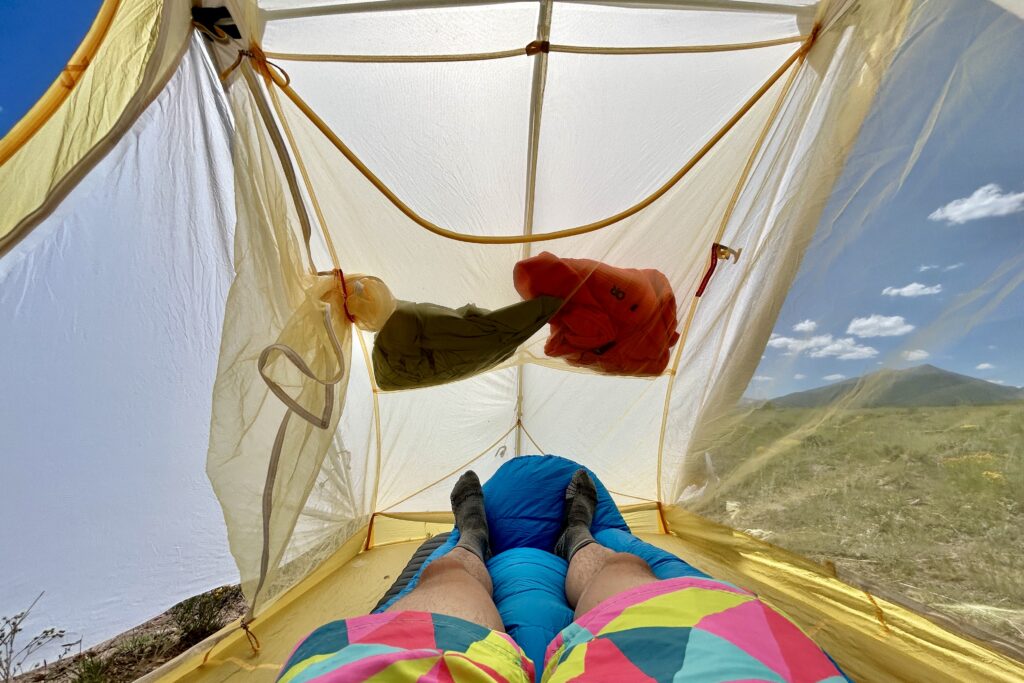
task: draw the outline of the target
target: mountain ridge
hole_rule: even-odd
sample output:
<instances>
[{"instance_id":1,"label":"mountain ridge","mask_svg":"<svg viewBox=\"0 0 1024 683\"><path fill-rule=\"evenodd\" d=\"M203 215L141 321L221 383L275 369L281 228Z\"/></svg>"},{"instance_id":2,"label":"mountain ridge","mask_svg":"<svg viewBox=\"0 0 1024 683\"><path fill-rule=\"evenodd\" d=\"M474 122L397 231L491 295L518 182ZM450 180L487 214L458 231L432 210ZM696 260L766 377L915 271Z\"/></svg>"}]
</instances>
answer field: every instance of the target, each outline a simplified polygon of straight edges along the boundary
<instances>
[{"instance_id":1,"label":"mountain ridge","mask_svg":"<svg viewBox=\"0 0 1024 683\"><path fill-rule=\"evenodd\" d=\"M942 369L930 364L923 364L900 370L885 369L843 381L770 399L771 404L778 407L813 408L825 407L857 393L851 400L851 406L868 408L879 407L951 406L960 405L990 405L1024 400L1024 390L1016 387L999 385L985 380Z\"/></svg>"}]
</instances>

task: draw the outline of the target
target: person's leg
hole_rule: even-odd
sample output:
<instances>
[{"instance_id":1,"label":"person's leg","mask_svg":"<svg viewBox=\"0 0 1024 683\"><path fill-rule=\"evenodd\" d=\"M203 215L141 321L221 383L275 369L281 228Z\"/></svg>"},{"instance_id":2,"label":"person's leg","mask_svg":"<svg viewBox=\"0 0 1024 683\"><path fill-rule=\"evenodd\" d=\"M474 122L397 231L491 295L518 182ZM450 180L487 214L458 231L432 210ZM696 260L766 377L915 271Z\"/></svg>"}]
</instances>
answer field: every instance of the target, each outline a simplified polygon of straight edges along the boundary
<instances>
[{"instance_id":1,"label":"person's leg","mask_svg":"<svg viewBox=\"0 0 1024 683\"><path fill-rule=\"evenodd\" d=\"M599 545L590 533L590 528L596 508L597 498L596 488L586 471L581 469L575 473L566 492L566 511L565 528L555 547L555 553L570 562L565 584L566 597L578 617L606 599L628 589L657 581L646 562L634 555L627 553L617 553Z\"/></svg>"},{"instance_id":2,"label":"person's leg","mask_svg":"<svg viewBox=\"0 0 1024 683\"><path fill-rule=\"evenodd\" d=\"M490 555L487 524L483 504L483 495L478 476L470 471L463 475L454 487L451 495L453 512L460 532L460 540L456 547L444 556L430 563L423 571L416 587L405 596L393 604L387 611L424 611L458 617L497 631L504 631L504 626L492 597L492 582L483 560Z\"/></svg>"},{"instance_id":3,"label":"person's leg","mask_svg":"<svg viewBox=\"0 0 1024 683\"><path fill-rule=\"evenodd\" d=\"M405 596L394 603L387 611L420 611L442 614L461 618L497 631L504 631L504 626L492 598L492 588L491 581L484 564L476 555L462 548L456 547L451 552L429 564L422 572L418 585Z\"/></svg>"},{"instance_id":4,"label":"person's leg","mask_svg":"<svg viewBox=\"0 0 1024 683\"><path fill-rule=\"evenodd\" d=\"M645 561L635 555L627 553L617 553L594 542L580 550L571 558L565 584L566 596L569 603L575 610L575 618L581 616L604 600L628 589L658 581Z\"/></svg>"}]
</instances>

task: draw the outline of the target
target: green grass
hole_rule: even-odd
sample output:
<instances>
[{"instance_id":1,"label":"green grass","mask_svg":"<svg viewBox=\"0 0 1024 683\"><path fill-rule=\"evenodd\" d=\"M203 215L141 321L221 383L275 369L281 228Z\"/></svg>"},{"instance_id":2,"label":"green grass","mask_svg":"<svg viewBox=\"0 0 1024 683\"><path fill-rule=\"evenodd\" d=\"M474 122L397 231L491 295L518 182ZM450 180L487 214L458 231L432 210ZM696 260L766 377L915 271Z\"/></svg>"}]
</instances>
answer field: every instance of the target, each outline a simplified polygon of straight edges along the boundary
<instances>
[{"instance_id":1,"label":"green grass","mask_svg":"<svg viewBox=\"0 0 1024 683\"><path fill-rule=\"evenodd\" d=\"M177 643L175 638L169 632L153 632L151 633L143 633L126 638L117 645L117 654L130 660L137 661L153 658L160 658L174 650Z\"/></svg>"},{"instance_id":2,"label":"green grass","mask_svg":"<svg viewBox=\"0 0 1024 683\"><path fill-rule=\"evenodd\" d=\"M241 590L235 585L216 589L187 599L171 608L170 615L179 632L179 641L186 646L191 646L220 629L227 620L224 614L225 604L237 598Z\"/></svg>"},{"instance_id":3,"label":"green grass","mask_svg":"<svg viewBox=\"0 0 1024 683\"><path fill-rule=\"evenodd\" d=\"M98 658L90 657L83 657L75 663L70 672L71 680L75 683L105 683L109 680L108 663Z\"/></svg>"},{"instance_id":4,"label":"green grass","mask_svg":"<svg viewBox=\"0 0 1024 683\"><path fill-rule=\"evenodd\" d=\"M1024 403L986 406L854 409L829 413L823 410L762 408L726 421L706 443L721 481L712 495L696 511L740 529L764 530L770 542L819 561L832 560L837 566L997 635L1024 642L1024 571L1021 560L1024 544Z\"/></svg>"}]
</instances>

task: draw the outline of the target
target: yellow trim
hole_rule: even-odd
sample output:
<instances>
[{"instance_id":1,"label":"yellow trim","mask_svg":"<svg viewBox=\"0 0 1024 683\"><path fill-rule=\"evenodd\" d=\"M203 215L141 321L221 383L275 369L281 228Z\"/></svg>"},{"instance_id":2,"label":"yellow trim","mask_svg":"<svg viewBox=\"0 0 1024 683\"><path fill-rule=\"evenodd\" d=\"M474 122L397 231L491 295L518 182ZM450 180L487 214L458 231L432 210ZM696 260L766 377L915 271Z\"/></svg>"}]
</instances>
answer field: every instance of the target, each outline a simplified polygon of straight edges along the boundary
<instances>
[{"instance_id":1,"label":"yellow trim","mask_svg":"<svg viewBox=\"0 0 1024 683\"><path fill-rule=\"evenodd\" d=\"M104 0L89 30L61 72L42 96L0 141L0 167L38 132L61 106L81 80L107 35L119 7L121 0Z\"/></svg>"},{"instance_id":2,"label":"yellow trim","mask_svg":"<svg viewBox=\"0 0 1024 683\"><path fill-rule=\"evenodd\" d=\"M376 515L382 468L382 433L380 416L379 389L375 379L371 356L364 339L362 330L354 328L354 332L358 339L364 359L364 363L367 369L372 394L375 453L375 475L373 492L370 504L371 520L370 531L372 532L372 515ZM369 549L372 545L372 534L368 532L365 549Z\"/></svg>"},{"instance_id":3,"label":"yellow trim","mask_svg":"<svg viewBox=\"0 0 1024 683\"><path fill-rule=\"evenodd\" d=\"M264 53L267 58L285 61L311 62L350 63L428 63L481 61L526 56L524 48L517 48L508 50L476 53L445 54L431 55L366 55L344 54L314 54L273 52L269 51Z\"/></svg>"}]
</instances>

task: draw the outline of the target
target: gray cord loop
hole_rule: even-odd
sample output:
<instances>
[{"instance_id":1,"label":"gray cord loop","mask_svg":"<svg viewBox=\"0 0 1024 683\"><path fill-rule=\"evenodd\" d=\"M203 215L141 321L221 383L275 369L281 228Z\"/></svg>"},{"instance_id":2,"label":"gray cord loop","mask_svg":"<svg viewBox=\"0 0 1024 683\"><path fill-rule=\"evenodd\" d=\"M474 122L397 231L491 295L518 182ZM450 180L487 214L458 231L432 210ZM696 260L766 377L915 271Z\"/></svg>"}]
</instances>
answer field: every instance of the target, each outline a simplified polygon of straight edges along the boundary
<instances>
[{"instance_id":1,"label":"gray cord loop","mask_svg":"<svg viewBox=\"0 0 1024 683\"><path fill-rule=\"evenodd\" d=\"M325 430L329 425L335 402L335 387L345 376L346 366L341 343L336 334L331 316L332 306L325 302L323 321L338 362L338 372L326 379L318 378L301 356L288 345L276 343L265 347L261 353L257 364L260 375L270 390L288 408L282 419L272 448L262 500L262 522L263 544L261 555L259 579L247 612L242 621L243 627L252 621L257 597L262 589L269 571L270 551L270 524L273 507L273 492L288 425L292 414L296 414L315 427ZM326 388L323 412L319 417L303 407L285 391L283 387L265 373L265 369L271 354L276 351L282 353L302 374Z\"/></svg>"}]
</instances>

